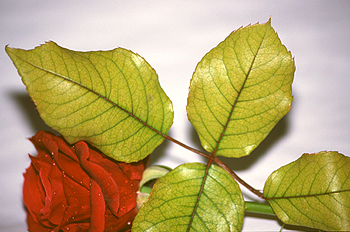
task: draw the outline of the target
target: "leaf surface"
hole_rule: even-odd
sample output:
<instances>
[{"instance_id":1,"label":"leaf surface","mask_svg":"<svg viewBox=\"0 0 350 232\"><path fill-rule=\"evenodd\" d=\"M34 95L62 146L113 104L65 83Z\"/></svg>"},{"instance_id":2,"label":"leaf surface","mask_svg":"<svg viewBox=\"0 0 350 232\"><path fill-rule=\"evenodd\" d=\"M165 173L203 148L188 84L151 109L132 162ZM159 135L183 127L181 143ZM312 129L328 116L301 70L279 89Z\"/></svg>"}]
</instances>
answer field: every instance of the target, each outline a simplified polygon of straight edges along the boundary
<instances>
[{"instance_id":1,"label":"leaf surface","mask_svg":"<svg viewBox=\"0 0 350 232\"><path fill-rule=\"evenodd\" d=\"M259 145L277 123L290 109L292 100L291 89L295 68L291 54L286 49L271 26L270 21L265 24L249 26L237 30L230 34L226 39L204 56L197 66L191 81L187 107L188 117L198 134L202 145L206 150L220 156L233 157L238 157L249 155L253 149Z\"/></svg>"},{"instance_id":2,"label":"leaf surface","mask_svg":"<svg viewBox=\"0 0 350 232\"><path fill-rule=\"evenodd\" d=\"M188 231L199 231L203 232L208 231L240 231L243 222L244 212L244 202L240 188L233 178L221 167L214 165L210 165L203 190L200 194L201 188L206 169L206 165L197 163L188 163L179 166L161 178L155 183L148 201L142 206L133 223L132 231ZM197 207L196 206L197 200L200 195ZM191 220L192 214L194 215Z\"/></svg>"},{"instance_id":3,"label":"leaf surface","mask_svg":"<svg viewBox=\"0 0 350 232\"><path fill-rule=\"evenodd\" d=\"M141 160L151 153L164 139L158 132L166 134L172 125L173 117L172 103L159 85L157 74L147 62L140 56L128 50L120 48L109 51L77 52L63 48L51 41L32 50L25 50L6 47L6 51L14 63L20 74L29 94L37 106L38 111L45 122L54 129L63 135L68 142L73 143L82 140L89 142L107 155L119 161L130 162Z\"/></svg>"},{"instance_id":4,"label":"leaf surface","mask_svg":"<svg viewBox=\"0 0 350 232\"><path fill-rule=\"evenodd\" d=\"M264 196L271 205L276 214L284 223L289 224L305 226L319 229L327 231L350 231L350 158L343 155L337 152L320 152L316 154L304 154L297 160L273 172L267 180L264 187Z\"/></svg>"}]
</instances>

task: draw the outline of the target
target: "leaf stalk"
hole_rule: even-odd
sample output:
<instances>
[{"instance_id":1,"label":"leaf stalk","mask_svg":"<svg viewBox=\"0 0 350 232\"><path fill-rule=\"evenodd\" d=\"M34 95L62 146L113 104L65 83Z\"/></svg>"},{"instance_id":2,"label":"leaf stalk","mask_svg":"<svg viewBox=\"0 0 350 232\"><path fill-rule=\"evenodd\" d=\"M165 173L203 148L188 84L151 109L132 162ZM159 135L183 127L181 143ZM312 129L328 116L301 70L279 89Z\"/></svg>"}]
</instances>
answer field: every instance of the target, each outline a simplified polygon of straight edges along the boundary
<instances>
[{"instance_id":1,"label":"leaf stalk","mask_svg":"<svg viewBox=\"0 0 350 232\"><path fill-rule=\"evenodd\" d=\"M246 212L259 213L257 214L271 215L276 216L272 208L269 204L253 202L246 201L245 204L245 210Z\"/></svg>"},{"instance_id":2,"label":"leaf stalk","mask_svg":"<svg viewBox=\"0 0 350 232\"><path fill-rule=\"evenodd\" d=\"M229 173L235 180L261 199L264 199L263 194L258 190L257 190L250 185L242 179L232 170L224 163L220 160L217 157L206 154L187 145L171 137L160 132L156 131L157 133L161 135L166 139L186 149L191 151L208 159L213 161Z\"/></svg>"}]
</instances>

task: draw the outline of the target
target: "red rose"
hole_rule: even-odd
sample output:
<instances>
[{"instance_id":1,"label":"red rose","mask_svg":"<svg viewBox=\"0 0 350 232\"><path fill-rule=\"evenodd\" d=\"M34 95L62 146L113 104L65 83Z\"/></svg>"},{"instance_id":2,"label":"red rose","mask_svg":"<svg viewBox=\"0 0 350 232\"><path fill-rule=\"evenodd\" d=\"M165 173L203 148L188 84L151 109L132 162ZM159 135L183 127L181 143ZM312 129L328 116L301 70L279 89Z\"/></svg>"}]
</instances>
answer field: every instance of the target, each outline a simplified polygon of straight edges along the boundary
<instances>
[{"instance_id":1,"label":"red rose","mask_svg":"<svg viewBox=\"0 0 350 232\"><path fill-rule=\"evenodd\" d=\"M24 174L23 195L23 200L28 212L27 216L28 230L33 232L52 231L92 231L96 232L109 231L130 231L132 221L137 213L136 204L136 198L139 185L146 163L142 161L129 164L111 160L96 150L89 148L85 142L79 142L72 146L60 137L41 131L30 139L39 153L36 157L30 156L32 163Z\"/></svg>"}]
</instances>

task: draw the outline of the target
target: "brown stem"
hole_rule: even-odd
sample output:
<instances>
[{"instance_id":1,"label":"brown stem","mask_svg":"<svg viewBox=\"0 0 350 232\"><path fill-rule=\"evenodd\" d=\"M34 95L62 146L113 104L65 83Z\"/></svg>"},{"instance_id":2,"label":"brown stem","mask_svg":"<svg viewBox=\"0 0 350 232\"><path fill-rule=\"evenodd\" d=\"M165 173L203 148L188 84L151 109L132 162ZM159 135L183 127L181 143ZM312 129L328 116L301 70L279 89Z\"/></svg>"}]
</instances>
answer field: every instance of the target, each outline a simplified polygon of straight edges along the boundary
<instances>
[{"instance_id":1,"label":"brown stem","mask_svg":"<svg viewBox=\"0 0 350 232\"><path fill-rule=\"evenodd\" d=\"M265 199L262 193L258 190L254 188L250 185L247 183L242 179L233 171L224 163L220 160L214 156L213 161L216 163L225 170L238 182L260 198L263 199Z\"/></svg>"},{"instance_id":2,"label":"brown stem","mask_svg":"<svg viewBox=\"0 0 350 232\"><path fill-rule=\"evenodd\" d=\"M259 198L264 199L263 194L258 190L257 190L251 186L242 179L224 163L220 160L217 157L206 154L200 151L188 146L177 140L167 135L163 134L161 134L163 137L185 148L186 149L191 151L208 159L213 161L229 173L235 180L246 188L253 193L259 197ZM211 162L212 161L208 162L211 163Z\"/></svg>"}]
</instances>

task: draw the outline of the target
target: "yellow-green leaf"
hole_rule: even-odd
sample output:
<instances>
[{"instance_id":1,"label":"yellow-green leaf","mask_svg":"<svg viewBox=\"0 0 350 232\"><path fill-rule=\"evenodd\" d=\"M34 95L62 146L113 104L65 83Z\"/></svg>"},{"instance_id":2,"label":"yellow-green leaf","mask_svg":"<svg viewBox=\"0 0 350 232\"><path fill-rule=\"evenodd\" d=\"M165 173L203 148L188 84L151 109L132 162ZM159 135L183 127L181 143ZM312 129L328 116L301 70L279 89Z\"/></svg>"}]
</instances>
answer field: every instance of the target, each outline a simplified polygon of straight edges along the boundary
<instances>
[{"instance_id":1,"label":"yellow-green leaf","mask_svg":"<svg viewBox=\"0 0 350 232\"><path fill-rule=\"evenodd\" d=\"M215 165L210 165L207 176L205 175L206 165L197 163L188 163L179 166L161 178L155 183L148 201L142 206L133 223L132 231L188 231L199 231L203 232L208 231L240 231L243 223L244 211L244 202L240 188L233 178L222 168ZM201 188L204 176L206 176L204 187L201 193Z\"/></svg>"},{"instance_id":2,"label":"yellow-green leaf","mask_svg":"<svg viewBox=\"0 0 350 232\"><path fill-rule=\"evenodd\" d=\"M119 161L131 162L143 159L153 151L164 139L158 132L166 134L172 125L173 117L172 103L159 85L157 74L147 62L140 56L128 50L120 48L109 51L77 52L62 48L53 42L49 42L32 50L25 50L6 47L7 52L17 68L27 89L29 94L37 106L38 111L45 122L64 136L68 142L73 143L82 140L89 142L107 155Z\"/></svg>"},{"instance_id":3,"label":"yellow-green leaf","mask_svg":"<svg viewBox=\"0 0 350 232\"><path fill-rule=\"evenodd\" d=\"M264 188L264 197L268 200L276 214L284 223L289 224L305 226L319 229L327 231L350 231L350 158L337 152L320 152L316 154L304 154L297 160L279 169L272 173L266 182Z\"/></svg>"},{"instance_id":4,"label":"yellow-green leaf","mask_svg":"<svg viewBox=\"0 0 350 232\"><path fill-rule=\"evenodd\" d=\"M253 149L259 145L277 123L290 109L292 100L291 89L295 68L293 58L284 46L271 26L270 21L265 24L249 26L239 29L231 34L222 42L208 53L204 57L198 64L191 80L187 110L189 119L199 136L202 145L208 152L213 152L217 155L229 157L238 157L249 155Z\"/></svg>"}]
</instances>

